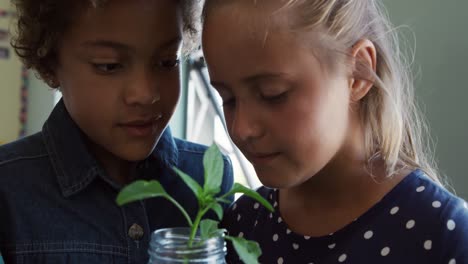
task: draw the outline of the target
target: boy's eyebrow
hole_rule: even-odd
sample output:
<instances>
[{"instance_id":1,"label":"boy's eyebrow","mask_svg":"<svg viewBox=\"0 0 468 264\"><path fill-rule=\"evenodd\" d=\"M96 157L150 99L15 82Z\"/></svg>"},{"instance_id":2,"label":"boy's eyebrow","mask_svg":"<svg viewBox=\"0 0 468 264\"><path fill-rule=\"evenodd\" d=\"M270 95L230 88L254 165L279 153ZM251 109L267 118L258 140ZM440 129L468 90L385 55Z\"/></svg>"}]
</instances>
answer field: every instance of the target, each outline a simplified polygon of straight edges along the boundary
<instances>
[{"instance_id":1,"label":"boy's eyebrow","mask_svg":"<svg viewBox=\"0 0 468 264\"><path fill-rule=\"evenodd\" d=\"M180 45L181 41L182 43L182 38L179 36L177 36L165 42L158 47L158 51L164 50L172 47L176 45Z\"/></svg>"},{"instance_id":2,"label":"boy's eyebrow","mask_svg":"<svg viewBox=\"0 0 468 264\"><path fill-rule=\"evenodd\" d=\"M100 47L109 48L121 51L129 52L133 52L136 50L133 47L120 42L113 41L107 40L94 40L92 41L87 41L82 44L82 46L89 47ZM158 47L158 51L164 50L171 47L175 45L179 45L180 44L182 40L180 36L171 39L170 40L163 43Z\"/></svg>"},{"instance_id":3,"label":"boy's eyebrow","mask_svg":"<svg viewBox=\"0 0 468 264\"><path fill-rule=\"evenodd\" d=\"M105 40L94 40L92 41L87 41L82 44L82 46L87 47L91 47L89 48L96 47L109 48L121 51L129 52L135 50L131 47L122 43L113 41Z\"/></svg>"},{"instance_id":4,"label":"boy's eyebrow","mask_svg":"<svg viewBox=\"0 0 468 264\"><path fill-rule=\"evenodd\" d=\"M216 81L210 81L211 86L213 86L215 88L225 88L228 86L222 82Z\"/></svg>"}]
</instances>

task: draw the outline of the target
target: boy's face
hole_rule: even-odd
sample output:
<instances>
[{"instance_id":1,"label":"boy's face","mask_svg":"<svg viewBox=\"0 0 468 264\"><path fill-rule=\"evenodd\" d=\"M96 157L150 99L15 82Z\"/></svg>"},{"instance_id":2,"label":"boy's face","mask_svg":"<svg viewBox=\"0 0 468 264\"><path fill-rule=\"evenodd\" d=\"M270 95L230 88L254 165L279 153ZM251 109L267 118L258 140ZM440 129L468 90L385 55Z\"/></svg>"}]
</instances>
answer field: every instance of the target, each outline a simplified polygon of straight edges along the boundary
<instances>
[{"instance_id":1,"label":"boy's face","mask_svg":"<svg viewBox=\"0 0 468 264\"><path fill-rule=\"evenodd\" d=\"M93 149L129 161L143 160L151 153L173 113L179 97L179 69L178 65L182 36L182 25L178 1L170 0L111 0L101 7L86 9L74 22L63 37L58 50L59 58L55 76L60 85L66 107L73 119L87 136Z\"/></svg>"},{"instance_id":2,"label":"boy's face","mask_svg":"<svg viewBox=\"0 0 468 264\"><path fill-rule=\"evenodd\" d=\"M305 182L327 166L346 145L349 126L349 86L347 74L344 70L328 72L311 51L310 43L299 38L286 26L281 25L289 19L282 14L272 15L274 7L269 10L266 4L256 8L243 1L235 4L220 5L208 13L203 30L203 48L212 84L218 91L224 102L224 114L231 138L253 164L259 178L265 186L280 188L289 188Z\"/></svg>"}]
</instances>

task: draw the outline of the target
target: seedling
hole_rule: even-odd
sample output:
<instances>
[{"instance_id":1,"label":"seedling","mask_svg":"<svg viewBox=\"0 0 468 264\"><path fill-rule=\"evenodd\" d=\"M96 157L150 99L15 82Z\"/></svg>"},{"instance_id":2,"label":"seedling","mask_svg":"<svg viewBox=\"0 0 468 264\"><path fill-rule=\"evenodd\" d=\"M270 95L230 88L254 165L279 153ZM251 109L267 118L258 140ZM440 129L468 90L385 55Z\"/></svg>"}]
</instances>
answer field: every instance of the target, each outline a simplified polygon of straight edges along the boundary
<instances>
[{"instance_id":1,"label":"seedling","mask_svg":"<svg viewBox=\"0 0 468 264\"><path fill-rule=\"evenodd\" d=\"M198 230L202 239L207 239L219 233L218 225L223 216L223 209L221 204L232 202L227 198L237 193L242 193L256 200L269 210L273 212L273 206L256 192L236 182L231 189L225 194L218 196L221 190L224 167L222 155L215 143L204 153L203 161L204 169L204 183L203 187L201 186L187 174L175 167L173 169L182 179L192 191L196 197L198 202L198 213L193 221L183 207L165 191L161 184L156 180L147 181L143 180L138 180L130 184L122 189L117 197L117 204L121 206L128 203L139 200L156 197L162 197L173 203L182 213L186 219L191 231L189 237L188 246L191 247ZM243 262L247 264L251 264L258 263L258 258L261 254L261 250L257 242L247 240L240 237L226 236L224 237L231 242L234 248ZM217 221L208 219L202 220L203 216L210 210L214 211L219 220Z\"/></svg>"}]
</instances>

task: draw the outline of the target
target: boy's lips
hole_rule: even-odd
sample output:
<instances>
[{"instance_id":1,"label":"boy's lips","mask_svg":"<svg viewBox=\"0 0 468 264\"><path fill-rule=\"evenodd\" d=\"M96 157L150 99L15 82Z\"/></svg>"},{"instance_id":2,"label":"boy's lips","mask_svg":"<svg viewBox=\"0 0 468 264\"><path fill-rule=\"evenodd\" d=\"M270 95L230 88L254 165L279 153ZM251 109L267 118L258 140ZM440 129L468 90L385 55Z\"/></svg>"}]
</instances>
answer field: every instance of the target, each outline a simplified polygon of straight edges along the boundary
<instances>
[{"instance_id":1,"label":"boy's lips","mask_svg":"<svg viewBox=\"0 0 468 264\"><path fill-rule=\"evenodd\" d=\"M120 123L119 126L123 128L130 136L137 137L144 137L152 135L156 132L159 126L159 121L162 117L162 115L158 115L158 116L147 119L136 119L126 122Z\"/></svg>"}]
</instances>

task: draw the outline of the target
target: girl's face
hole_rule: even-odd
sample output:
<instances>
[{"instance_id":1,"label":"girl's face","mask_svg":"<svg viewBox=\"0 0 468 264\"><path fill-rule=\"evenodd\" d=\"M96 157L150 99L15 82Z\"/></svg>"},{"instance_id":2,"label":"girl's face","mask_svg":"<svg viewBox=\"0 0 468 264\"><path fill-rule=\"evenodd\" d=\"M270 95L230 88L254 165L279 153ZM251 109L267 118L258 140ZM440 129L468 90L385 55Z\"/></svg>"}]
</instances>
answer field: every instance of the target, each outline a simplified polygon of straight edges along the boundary
<instances>
[{"instance_id":1,"label":"girl's face","mask_svg":"<svg viewBox=\"0 0 468 264\"><path fill-rule=\"evenodd\" d=\"M179 70L178 65L182 35L182 24L178 1L168 0L111 0L101 7L87 9L79 15L63 37L58 50L58 65L55 72L55 77L61 88L64 102L71 116L91 142L91 147L100 152L129 161L142 160L151 153L174 111L179 95Z\"/></svg>"},{"instance_id":2,"label":"girl's face","mask_svg":"<svg viewBox=\"0 0 468 264\"><path fill-rule=\"evenodd\" d=\"M310 43L299 39L285 27L280 25L288 19L282 12L270 17L271 9L260 7L256 8L238 3L234 5L221 5L210 11L205 21L203 32L203 48L212 84L223 99L225 117L231 138L253 165L261 182L269 187L286 188L301 184L320 171L343 151L351 136L347 134L351 121L349 108L350 104L350 82L346 69L342 67L331 72L327 70L312 53Z\"/></svg>"}]
</instances>

